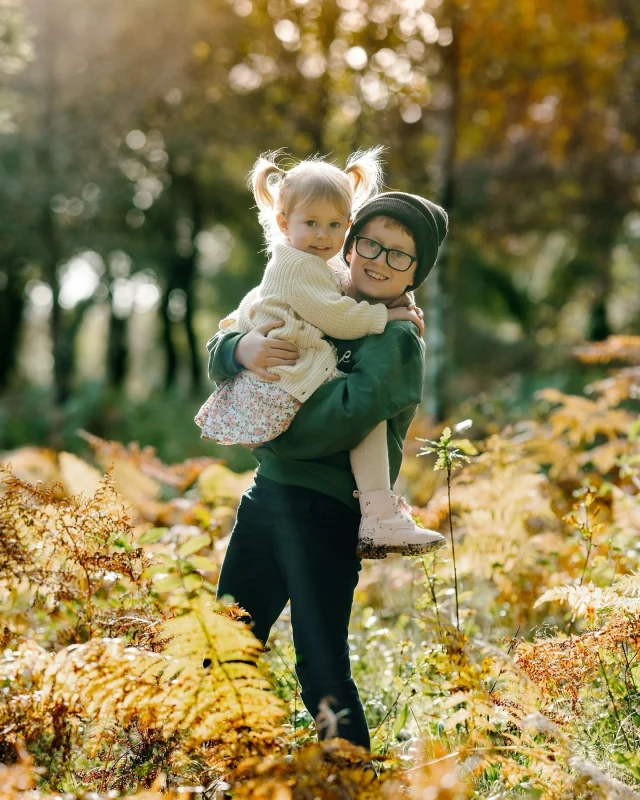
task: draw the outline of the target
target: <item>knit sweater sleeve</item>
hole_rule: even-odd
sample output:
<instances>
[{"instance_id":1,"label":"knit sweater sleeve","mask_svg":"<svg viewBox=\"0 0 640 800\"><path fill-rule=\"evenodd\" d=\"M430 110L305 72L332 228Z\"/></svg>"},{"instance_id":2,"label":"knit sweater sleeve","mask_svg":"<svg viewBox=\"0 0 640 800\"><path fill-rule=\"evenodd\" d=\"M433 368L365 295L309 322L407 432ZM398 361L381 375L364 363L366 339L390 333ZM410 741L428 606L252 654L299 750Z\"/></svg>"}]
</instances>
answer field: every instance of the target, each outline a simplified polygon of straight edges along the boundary
<instances>
[{"instance_id":1,"label":"knit sweater sleeve","mask_svg":"<svg viewBox=\"0 0 640 800\"><path fill-rule=\"evenodd\" d=\"M238 331L242 333L246 333L252 330L251 311L253 305L259 297L260 287L255 287L242 300L238 308L226 316L219 324L220 331Z\"/></svg>"},{"instance_id":2,"label":"knit sweater sleeve","mask_svg":"<svg viewBox=\"0 0 640 800\"><path fill-rule=\"evenodd\" d=\"M364 301L359 303L341 294L330 269L321 258L287 247L281 247L276 250L274 264L277 268L279 276L277 291L300 317L329 336L340 339L356 339L383 331L387 322L387 307L380 303L372 305Z\"/></svg>"}]
</instances>

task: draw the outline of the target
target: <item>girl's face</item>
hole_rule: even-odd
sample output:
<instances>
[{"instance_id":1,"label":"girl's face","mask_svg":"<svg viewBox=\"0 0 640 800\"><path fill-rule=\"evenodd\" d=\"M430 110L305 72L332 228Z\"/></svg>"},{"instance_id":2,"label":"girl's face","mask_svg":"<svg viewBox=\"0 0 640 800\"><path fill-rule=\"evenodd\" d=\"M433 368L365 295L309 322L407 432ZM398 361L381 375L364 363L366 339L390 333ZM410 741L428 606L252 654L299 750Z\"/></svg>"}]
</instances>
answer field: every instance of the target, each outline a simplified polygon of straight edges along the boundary
<instances>
[{"instance_id":1,"label":"girl's face","mask_svg":"<svg viewBox=\"0 0 640 800\"><path fill-rule=\"evenodd\" d=\"M341 249L346 235L349 217L341 212L328 200L317 200L304 205L296 206L286 217L281 211L277 216L278 225L292 247L310 254L316 255L327 261L336 255Z\"/></svg>"},{"instance_id":2,"label":"girl's face","mask_svg":"<svg viewBox=\"0 0 640 800\"><path fill-rule=\"evenodd\" d=\"M351 286L348 294L355 299L386 304L401 296L413 282L416 268L416 262L405 272L396 271L387 264L384 250L374 259L363 258L353 246L346 255L350 268ZM384 217L376 217L366 223L359 232L359 236L368 238L390 249L396 249L413 256L417 255L413 238L406 232L392 225L388 225Z\"/></svg>"}]
</instances>

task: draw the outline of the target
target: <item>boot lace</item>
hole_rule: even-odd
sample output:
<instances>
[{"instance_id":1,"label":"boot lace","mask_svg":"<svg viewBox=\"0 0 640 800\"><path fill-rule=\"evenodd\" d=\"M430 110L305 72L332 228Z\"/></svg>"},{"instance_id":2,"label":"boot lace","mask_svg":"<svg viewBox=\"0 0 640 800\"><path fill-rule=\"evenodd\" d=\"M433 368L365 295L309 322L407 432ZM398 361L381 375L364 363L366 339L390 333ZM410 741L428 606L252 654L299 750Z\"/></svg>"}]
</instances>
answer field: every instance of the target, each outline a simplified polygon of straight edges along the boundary
<instances>
[{"instance_id":1,"label":"boot lace","mask_svg":"<svg viewBox=\"0 0 640 800\"><path fill-rule=\"evenodd\" d=\"M410 517L412 512L410 505L408 504L403 496L396 496L396 502L399 510L406 512Z\"/></svg>"}]
</instances>

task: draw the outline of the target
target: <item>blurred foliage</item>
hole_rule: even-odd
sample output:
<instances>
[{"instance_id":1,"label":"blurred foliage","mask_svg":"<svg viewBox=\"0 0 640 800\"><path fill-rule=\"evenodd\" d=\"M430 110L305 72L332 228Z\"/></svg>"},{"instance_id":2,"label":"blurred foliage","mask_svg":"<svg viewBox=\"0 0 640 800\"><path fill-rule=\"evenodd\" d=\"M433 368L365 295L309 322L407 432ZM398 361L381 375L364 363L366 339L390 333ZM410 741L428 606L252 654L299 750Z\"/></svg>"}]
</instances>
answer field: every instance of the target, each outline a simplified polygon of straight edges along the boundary
<instances>
[{"instance_id":1,"label":"blurred foliage","mask_svg":"<svg viewBox=\"0 0 640 800\"><path fill-rule=\"evenodd\" d=\"M203 400L204 343L219 321L259 279L264 262L261 234L244 179L258 152L284 147L295 157L328 152L340 162L354 149L380 143L387 147L387 182L390 187L425 194L445 202L452 218L441 283L424 293L429 331L444 337L447 366L435 387L450 403L487 388L487 379L565 368L569 347L586 339L637 331L640 316L638 182L640 10L631 0L578 0L572 4L452 0L187 0L177 5L153 0L121 0L88 8L77 0L4 0L0 56L12 102L12 122L0 140L0 388L23 383L53 386L53 404L59 408L94 379L138 399L178 386Z\"/></svg>"}]
</instances>

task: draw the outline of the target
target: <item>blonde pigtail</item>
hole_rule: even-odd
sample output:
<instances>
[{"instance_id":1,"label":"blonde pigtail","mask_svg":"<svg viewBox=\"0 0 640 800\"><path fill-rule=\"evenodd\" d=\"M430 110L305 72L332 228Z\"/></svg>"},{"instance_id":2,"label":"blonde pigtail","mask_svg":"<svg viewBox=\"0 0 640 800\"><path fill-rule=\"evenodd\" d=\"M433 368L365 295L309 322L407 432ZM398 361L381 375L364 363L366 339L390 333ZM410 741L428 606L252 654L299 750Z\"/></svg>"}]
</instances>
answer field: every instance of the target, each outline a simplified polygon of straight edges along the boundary
<instances>
[{"instance_id":1,"label":"blonde pigtail","mask_svg":"<svg viewBox=\"0 0 640 800\"><path fill-rule=\"evenodd\" d=\"M276 205L278 193L278 185L286 173L279 167L275 161L279 151L262 155L258 158L248 177L248 182L253 192L257 205L261 212L272 211Z\"/></svg>"},{"instance_id":2,"label":"blonde pigtail","mask_svg":"<svg viewBox=\"0 0 640 800\"><path fill-rule=\"evenodd\" d=\"M354 195L352 208L354 212L374 195L379 192L383 182L383 172L381 156L385 148L380 145L368 150L355 152L349 157L345 171L349 178L353 188Z\"/></svg>"}]
</instances>

